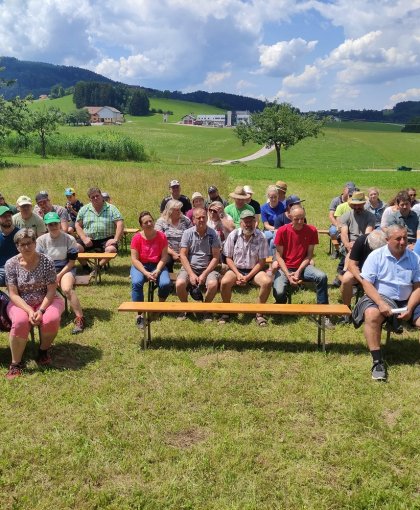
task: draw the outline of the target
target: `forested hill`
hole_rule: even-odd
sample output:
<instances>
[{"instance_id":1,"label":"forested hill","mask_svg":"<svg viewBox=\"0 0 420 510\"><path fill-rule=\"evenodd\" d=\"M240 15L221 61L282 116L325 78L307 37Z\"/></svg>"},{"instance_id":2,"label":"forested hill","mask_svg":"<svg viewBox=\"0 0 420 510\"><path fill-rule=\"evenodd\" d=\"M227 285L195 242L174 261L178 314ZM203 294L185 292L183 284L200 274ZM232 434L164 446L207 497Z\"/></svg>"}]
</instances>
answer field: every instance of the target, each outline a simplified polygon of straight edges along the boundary
<instances>
[{"instance_id":1,"label":"forested hill","mask_svg":"<svg viewBox=\"0 0 420 510\"><path fill-rule=\"evenodd\" d=\"M15 58L9 57L0 57L0 67L4 68L0 75L3 78L7 80L16 80L15 84L0 91L6 99L10 99L16 96L25 97L31 93L35 98L42 94L49 94L52 87L57 84L61 84L66 89L72 87L79 81L91 81L113 83L111 80L101 75L88 70L76 67L70 66L55 65L46 63L26 61L21 61Z\"/></svg>"},{"instance_id":2,"label":"forested hill","mask_svg":"<svg viewBox=\"0 0 420 510\"><path fill-rule=\"evenodd\" d=\"M88 70L71 66L66 66L37 62L23 61L10 57L0 57L0 67L4 68L0 75L2 79L9 80L13 79L17 81L13 86L2 88L1 93L7 100L16 96L25 97L31 93L35 98L42 94L49 94L52 87L59 84L65 89L73 87L79 82L93 82L110 83L114 85L125 85ZM139 85L149 97L161 97L208 104L229 110L248 110L252 112L261 111L266 103L257 99L232 94L217 92L211 93L203 91L184 93L177 91L172 92L168 90L162 91L149 88L144 88Z\"/></svg>"}]
</instances>

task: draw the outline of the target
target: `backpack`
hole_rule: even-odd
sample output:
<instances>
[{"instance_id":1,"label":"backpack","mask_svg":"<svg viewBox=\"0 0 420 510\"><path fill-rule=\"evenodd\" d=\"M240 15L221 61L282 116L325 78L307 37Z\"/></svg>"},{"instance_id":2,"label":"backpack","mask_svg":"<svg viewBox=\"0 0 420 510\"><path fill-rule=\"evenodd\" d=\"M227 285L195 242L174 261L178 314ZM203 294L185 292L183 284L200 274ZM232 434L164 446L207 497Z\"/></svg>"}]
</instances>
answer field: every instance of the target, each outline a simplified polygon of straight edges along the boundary
<instances>
[{"instance_id":1,"label":"backpack","mask_svg":"<svg viewBox=\"0 0 420 510\"><path fill-rule=\"evenodd\" d=\"M0 290L0 331L10 332L11 328L11 322L7 313L7 306L10 301L9 297L7 294Z\"/></svg>"}]
</instances>

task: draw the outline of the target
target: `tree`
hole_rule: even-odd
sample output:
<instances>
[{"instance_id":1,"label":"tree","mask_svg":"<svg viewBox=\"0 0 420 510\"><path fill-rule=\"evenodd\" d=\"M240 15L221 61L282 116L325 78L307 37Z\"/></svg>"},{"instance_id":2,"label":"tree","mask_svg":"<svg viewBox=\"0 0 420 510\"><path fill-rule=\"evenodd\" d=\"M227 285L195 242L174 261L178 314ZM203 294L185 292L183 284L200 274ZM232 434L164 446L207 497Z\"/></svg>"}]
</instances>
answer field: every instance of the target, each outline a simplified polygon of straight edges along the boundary
<instances>
[{"instance_id":1,"label":"tree","mask_svg":"<svg viewBox=\"0 0 420 510\"><path fill-rule=\"evenodd\" d=\"M266 106L262 112L255 113L251 115L251 119L249 124L241 124L237 126L235 130L236 134L241 140L243 145L249 141L264 145L268 148L275 147L277 158L277 168L281 168L281 149L286 150L305 138L310 137L316 137L321 131L327 119L318 120L315 116L310 114L306 115L300 113L298 109L287 103L274 103Z\"/></svg>"},{"instance_id":2,"label":"tree","mask_svg":"<svg viewBox=\"0 0 420 510\"><path fill-rule=\"evenodd\" d=\"M7 135L12 131L15 131L20 134L25 134L27 127L27 116L28 114L27 101L17 97L10 101L6 101L2 95L0 95L0 142L2 142ZM14 82L14 80L6 80L0 77L0 88L11 86ZM0 68L0 73L3 69L5 68Z\"/></svg>"},{"instance_id":3,"label":"tree","mask_svg":"<svg viewBox=\"0 0 420 510\"><path fill-rule=\"evenodd\" d=\"M65 95L65 91L64 87L60 84L57 84L52 87L51 86L50 94L50 98L53 99L59 98L64 96Z\"/></svg>"},{"instance_id":4,"label":"tree","mask_svg":"<svg viewBox=\"0 0 420 510\"><path fill-rule=\"evenodd\" d=\"M85 126L90 124L90 115L87 109L81 108L83 109L77 109L70 112L65 116L65 122L68 124L75 126L81 125L85 125Z\"/></svg>"},{"instance_id":5,"label":"tree","mask_svg":"<svg viewBox=\"0 0 420 510\"><path fill-rule=\"evenodd\" d=\"M43 158L46 158L46 147L48 136L56 132L58 127L64 121L64 115L62 111L57 108L45 108L44 108L30 112L29 121L30 130L37 133L40 139L41 145L41 154Z\"/></svg>"},{"instance_id":6,"label":"tree","mask_svg":"<svg viewBox=\"0 0 420 510\"><path fill-rule=\"evenodd\" d=\"M149 100L145 92L139 90L135 90L132 94L131 99L129 103L129 108L128 110L129 114L136 116L143 116L148 114L150 105Z\"/></svg>"}]
</instances>

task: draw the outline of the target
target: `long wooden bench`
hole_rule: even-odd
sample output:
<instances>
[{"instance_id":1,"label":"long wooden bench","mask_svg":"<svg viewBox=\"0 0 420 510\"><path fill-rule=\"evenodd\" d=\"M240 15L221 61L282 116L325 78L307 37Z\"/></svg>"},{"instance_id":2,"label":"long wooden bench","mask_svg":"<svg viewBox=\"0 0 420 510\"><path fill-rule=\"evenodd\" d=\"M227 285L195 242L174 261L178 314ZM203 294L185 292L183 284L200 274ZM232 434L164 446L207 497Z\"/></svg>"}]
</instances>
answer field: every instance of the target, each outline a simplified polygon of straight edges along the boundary
<instances>
[{"instance_id":1,"label":"long wooden bench","mask_svg":"<svg viewBox=\"0 0 420 510\"><path fill-rule=\"evenodd\" d=\"M251 314L283 315L306 316L317 325L318 333L318 347L322 347L325 352L325 318L329 316L335 316L350 315L351 311L346 305L338 304L263 304L241 303L211 303L189 302L185 303L179 302L123 302L118 309L119 312L132 312L143 313L144 321L144 333L141 342L141 348L146 349L148 344L151 340L151 325L150 314L157 313L169 313L178 314L182 312L193 313L240 314L240 313Z\"/></svg>"}]
</instances>

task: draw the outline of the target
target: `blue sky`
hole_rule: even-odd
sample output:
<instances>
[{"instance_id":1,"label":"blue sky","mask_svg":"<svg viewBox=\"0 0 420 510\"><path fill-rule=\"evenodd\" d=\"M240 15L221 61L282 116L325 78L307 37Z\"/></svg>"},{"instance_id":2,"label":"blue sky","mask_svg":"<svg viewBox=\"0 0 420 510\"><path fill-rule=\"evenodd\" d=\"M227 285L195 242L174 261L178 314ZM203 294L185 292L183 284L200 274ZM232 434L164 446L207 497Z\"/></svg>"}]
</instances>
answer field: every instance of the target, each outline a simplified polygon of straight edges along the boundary
<instances>
[{"instance_id":1,"label":"blue sky","mask_svg":"<svg viewBox=\"0 0 420 510\"><path fill-rule=\"evenodd\" d=\"M187 91L201 90L230 92L265 99L289 102L303 110L365 108L384 109L406 100L420 100L420 0L297 0L0 0L0 55L11 56L21 59L84 67L119 81L154 88Z\"/></svg>"}]
</instances>

